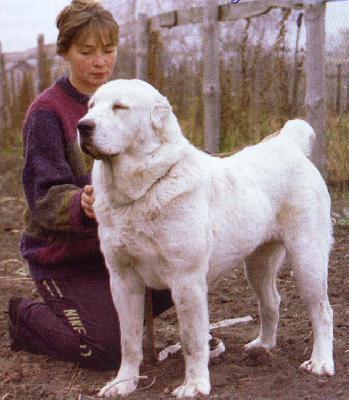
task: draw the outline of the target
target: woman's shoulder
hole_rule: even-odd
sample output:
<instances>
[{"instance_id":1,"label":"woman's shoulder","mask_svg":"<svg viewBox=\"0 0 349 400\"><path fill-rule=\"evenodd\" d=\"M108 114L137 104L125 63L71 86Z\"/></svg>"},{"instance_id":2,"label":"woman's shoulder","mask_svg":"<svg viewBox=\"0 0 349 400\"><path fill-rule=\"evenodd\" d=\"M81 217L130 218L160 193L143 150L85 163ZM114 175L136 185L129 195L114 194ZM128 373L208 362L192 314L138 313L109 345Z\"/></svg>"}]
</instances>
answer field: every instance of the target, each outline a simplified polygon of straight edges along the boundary
<instances>
[{"instance_id":1,"label":"woman's shoulder","mask_svg":"<svg viewBox=\"0 0 349 400\"><path fill-rule=\"evenodd\" d=\"M51 86L39 94L31 104L28 109L26 113L25 120L35 117L35 115L40 114L51 113L56 111L58 98L59 97L58 93L57 93L59 89L57 83L56 83Z\"/></svg>"},{"instance_id":2,"label":"woman's shoulder","mask_svg":"<svg viewBox=\"0 0 349 400\"><path fill-rule=\"evenodd\" d=\"M59 120L65 119L68 111L68 115L74 114L80 115L80 113L85 113L87 106L73 96L67 89L67 77L63 77L58 80L51 86L38 95L28 109L26 114L25 121L33 118L37 115L47 114L50 115L54 114Z\"/></svg>"}]
</instances>

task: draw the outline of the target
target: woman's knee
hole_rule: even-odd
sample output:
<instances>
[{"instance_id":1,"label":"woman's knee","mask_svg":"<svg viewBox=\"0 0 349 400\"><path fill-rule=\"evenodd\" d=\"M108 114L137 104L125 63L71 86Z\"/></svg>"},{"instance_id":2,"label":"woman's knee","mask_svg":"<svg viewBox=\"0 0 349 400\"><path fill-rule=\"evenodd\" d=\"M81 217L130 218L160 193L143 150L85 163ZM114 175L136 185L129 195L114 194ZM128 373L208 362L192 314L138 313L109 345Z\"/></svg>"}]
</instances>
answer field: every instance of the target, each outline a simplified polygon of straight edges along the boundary
<instances>
[{"instance_id":1,"label":"woman's knee","mask_svg":"<svg viewBox=\"0 0 349 400\"><path fill-rule=\"evenodd\" d=\"M84 343L80 345L80 358L79 365L82 367L101 371L117 369L119 368L121 360L121 355L120 346L116 344L112 344L108 343L104 344L100 344L97 346L92 346Z\"/></svg>"}]
</instances>

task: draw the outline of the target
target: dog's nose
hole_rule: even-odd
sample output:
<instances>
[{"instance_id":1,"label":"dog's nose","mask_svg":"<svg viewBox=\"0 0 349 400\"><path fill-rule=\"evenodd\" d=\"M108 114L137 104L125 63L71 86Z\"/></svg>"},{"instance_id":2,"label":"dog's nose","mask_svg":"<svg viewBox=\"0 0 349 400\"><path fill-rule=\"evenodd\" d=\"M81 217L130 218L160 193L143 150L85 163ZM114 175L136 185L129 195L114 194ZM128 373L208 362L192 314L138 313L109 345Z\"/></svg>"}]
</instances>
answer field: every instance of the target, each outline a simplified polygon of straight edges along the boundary
<instances>
[{"instance_id":1,"label":"dog's nose","mask_svg":"<svg viewBox=\"0 0 349 400\"><path fill-rule=\"evenodd\" d=\"M81 136L84 137L90 137L93 133L95 129L96 125L94 121L91 119L85 119L80 121L77 127Z\"/></svg>"}]
</instances>

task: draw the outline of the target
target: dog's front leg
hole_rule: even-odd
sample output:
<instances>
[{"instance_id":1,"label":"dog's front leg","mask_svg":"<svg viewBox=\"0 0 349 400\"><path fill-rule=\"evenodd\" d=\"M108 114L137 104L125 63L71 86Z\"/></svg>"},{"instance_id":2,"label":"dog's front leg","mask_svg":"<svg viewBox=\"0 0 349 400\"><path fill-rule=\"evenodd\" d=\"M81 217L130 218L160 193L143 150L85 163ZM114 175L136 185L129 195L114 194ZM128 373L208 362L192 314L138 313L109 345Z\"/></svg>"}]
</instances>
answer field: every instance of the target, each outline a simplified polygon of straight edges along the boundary
<instances>
[{"instance_id":1,"label":"dog's front leg","mask_svg":"<svg viewBox=\"0 0 349 400\"><path fill-rule=\"evenodd\" d=\"M201 394L208 395L210 391L210 385L208 365L209 357L209 347L208 343L209 333L209 325L206 278L201 274L185 274L180 277L176 276L174 283L171 288L173 300L174 301L179 321L180 333L185 362L185 379L183 384L172 392L177 398L192 397Z\"/></svg>"},{"instance_id":2,"label":"dog's front leg","mask_svg":"<svg viewBox=\"0 0 349 400\"><path fill-rule=\"evenodd\" d=\"M112 397L116 395L128 395L136 389L139 378L139 370L141 362L143 358L142 344L144 313L144 304L145 288L136 271L131 266L127 266L120 275L114 271L110 270L110 279L112 295L118 314L120 326L122 360L120 368L116 378L104 386L98 394L102 397Z\"/></svg>"}]
</instances>

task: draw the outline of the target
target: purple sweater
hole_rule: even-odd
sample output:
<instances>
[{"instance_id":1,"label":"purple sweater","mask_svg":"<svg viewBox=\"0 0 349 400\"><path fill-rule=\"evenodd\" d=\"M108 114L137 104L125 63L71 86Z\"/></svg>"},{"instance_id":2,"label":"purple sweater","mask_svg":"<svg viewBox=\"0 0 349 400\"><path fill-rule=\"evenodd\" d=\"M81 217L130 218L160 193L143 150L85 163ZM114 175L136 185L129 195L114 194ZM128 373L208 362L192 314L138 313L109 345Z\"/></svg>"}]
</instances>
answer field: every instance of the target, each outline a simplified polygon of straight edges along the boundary
<instances>
[{"instance_id":1,"label":"purple sweater","mask_svg":"<svg viewBox=\"0 0 349 400\"><path fill-rule=\"evenodd\" d=\"M90 184L90 177L87 171L85 158L77 143L77 123L87 112L88 97L78 92L70 83L67 77L63 77L37 97L27 112L23 128L25 162L22 176L24 189L28 205L25 215L25 222L20 246L21 254L28 262L31 275L34 280L60 278L93 270L104 268L104 261L99 248L96 223L86 216L80 204L83 185Z\"/></svg>"}]
</instances>

